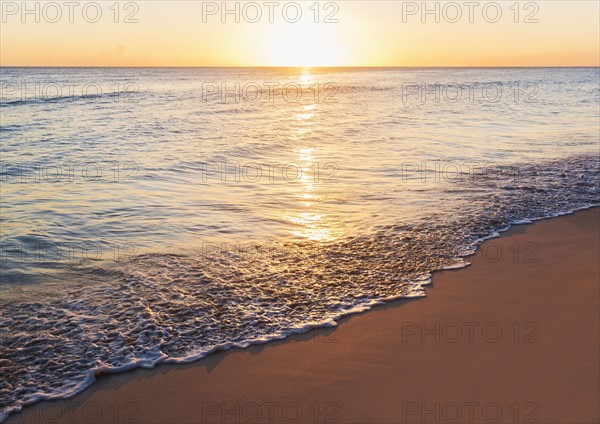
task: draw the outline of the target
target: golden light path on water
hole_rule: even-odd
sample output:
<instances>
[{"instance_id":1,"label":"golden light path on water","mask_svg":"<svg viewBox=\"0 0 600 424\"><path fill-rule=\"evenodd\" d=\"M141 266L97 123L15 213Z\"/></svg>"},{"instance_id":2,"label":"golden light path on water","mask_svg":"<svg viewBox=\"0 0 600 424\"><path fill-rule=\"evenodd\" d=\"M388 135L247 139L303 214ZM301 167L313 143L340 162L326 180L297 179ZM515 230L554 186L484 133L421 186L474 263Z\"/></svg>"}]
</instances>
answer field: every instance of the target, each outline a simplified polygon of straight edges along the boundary
<instances>
[{"instance_id":1,"label":"golden light path on water","mask_svg":"<svg viewBox=\"0 0 600 424\"><path fill-rule=\"evenodd\" d=\"M297 163L302 171L296 196L300 209L285 217L296 226L291 232L295 236L315 242L331 242L341 237L344 233L339 222L325 213L323 203L325 199L321 189L322 180L321 169L323 165L316 160L317 147L312 143L315 137L311 137L318 129L319 123L318 110L318 103L314 101L307 105L302 105L301 110L295 115L296 127L294 132L291 136L294 148L293 152L297 158ZM303 68L298 83L305 91L315 83L309 68Z\"/></svg>"}]
</instances>

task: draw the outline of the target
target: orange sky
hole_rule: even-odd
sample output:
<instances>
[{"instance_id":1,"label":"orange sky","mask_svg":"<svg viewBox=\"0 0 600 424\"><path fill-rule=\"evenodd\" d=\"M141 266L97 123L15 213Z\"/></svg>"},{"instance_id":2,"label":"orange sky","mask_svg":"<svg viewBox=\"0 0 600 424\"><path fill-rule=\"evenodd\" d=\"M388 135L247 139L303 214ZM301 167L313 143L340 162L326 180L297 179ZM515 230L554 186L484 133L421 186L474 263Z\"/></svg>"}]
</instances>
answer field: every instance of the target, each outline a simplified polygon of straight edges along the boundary
<instances>
[{"instance_id":1,"label":"orange sky","mask_svg":"<svg viewBox=\"0 0 600 424\"><path fill-rule=\"evenodd\" d=\"M599 1L481 1L471 9L466 2L427 2L425 11L421 2L385 1L322 1L315 6L315 1L279 2L271 6L265 2L227 2L228 14L223 14L222 2L180 1L155 1L120 2L116 9L113 1L81 2L72 8L63 2L28 2L24 11L21 1L2 1L0 65L5 66L600 66Z\"/></svg>"}]
</instances>

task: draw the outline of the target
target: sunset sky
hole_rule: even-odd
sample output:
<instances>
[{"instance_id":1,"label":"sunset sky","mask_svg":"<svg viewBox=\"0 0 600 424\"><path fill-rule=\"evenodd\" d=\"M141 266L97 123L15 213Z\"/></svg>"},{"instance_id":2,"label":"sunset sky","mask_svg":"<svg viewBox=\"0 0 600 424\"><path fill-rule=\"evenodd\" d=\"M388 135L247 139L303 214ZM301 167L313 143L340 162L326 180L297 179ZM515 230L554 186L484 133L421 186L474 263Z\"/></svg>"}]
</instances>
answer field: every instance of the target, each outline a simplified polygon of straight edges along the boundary
<instances>
[{"instance_id":1,"label":"sunset sky","mask_svg":"<svg viewBox=\"0 0 600 424\"><path fill-rule=\"evenodd\" d=\"M28 2L29 13L23 15L22 2L2 1L1 49L0 62L1 66L600 66L599 1L547 1L529 2L499 1L501 17L492 2L481 1L472 11L465 2L439 2L439 24L434 13L422 16L421 2L367 1L320 2L317 8L314 1L296 2L302 14L295 23L297 5L287 6L285 17L282 9L291 2L282 1L271 8L262 0L248 6L243 2L227 2L229 8L239 7L239 23L233 13L222 17L222 2L180 1L154 1L121 2L117 15L113 1L99 2L101 14L97 19L96 5L88 6L84 17L83 7L91 2L82 1L71 11L61 0L48 7L47 2ZM434 11L436 2L428 2L427 7ZM269 23L269 11L274 13Z\"/></svg>"}]
</instances>

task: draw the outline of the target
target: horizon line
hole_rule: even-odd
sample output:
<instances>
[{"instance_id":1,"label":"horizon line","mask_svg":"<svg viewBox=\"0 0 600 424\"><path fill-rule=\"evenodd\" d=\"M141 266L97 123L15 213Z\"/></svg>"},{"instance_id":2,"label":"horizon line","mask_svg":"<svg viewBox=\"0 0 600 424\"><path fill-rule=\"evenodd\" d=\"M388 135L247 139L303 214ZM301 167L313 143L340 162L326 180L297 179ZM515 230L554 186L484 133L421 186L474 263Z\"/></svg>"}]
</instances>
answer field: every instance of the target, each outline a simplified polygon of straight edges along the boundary
<instances>
[{"instance_id":1,"label":"horizon line","mask_svg":"<svg viewBox=\"0 0 600 424\"><path fill-rule=\"evenodd\" d=\"M223 66L209 66L203 65L181 66L163 66L159 65L153 66L123 66L95 65L91 66L87 65L0 65L0 68L101 68L113 68L150 69L154 68L173 69L205 68L212 69L268 68L286 69L327 68L378 69L444 69L453 68L476 69L502 69L545 68L600 68L600 65L551 65L537 66L533 65L529 66L483 66L461 65L427 66L359 66L352 65L334 66L274 66L265 65L261 66L257 65Z\"/></svg>"}]
</instances>

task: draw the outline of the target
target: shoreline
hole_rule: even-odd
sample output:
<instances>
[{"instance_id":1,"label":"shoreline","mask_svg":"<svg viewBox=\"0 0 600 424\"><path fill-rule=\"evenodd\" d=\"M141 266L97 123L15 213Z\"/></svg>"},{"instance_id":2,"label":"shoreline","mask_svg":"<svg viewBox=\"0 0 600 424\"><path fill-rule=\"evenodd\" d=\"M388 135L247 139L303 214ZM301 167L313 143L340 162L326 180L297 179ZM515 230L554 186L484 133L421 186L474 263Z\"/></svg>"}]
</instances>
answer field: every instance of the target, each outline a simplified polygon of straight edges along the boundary
<instances>
[{"instance_id":1,"label":"shoreline","mask_svg":"<svg viewBox=\"0 0 600 424\"><path fill-rule=\"evenodd\" d=\"M142 422L146 423L307 422L526 422L597 422L600 418L598 402L598 332L598 312L598 269L600 208L594 207L570 214L544 218L525 225L514 224L506 231L481 243L475 254L462 258L472 266L434 272L426 297L394 301L340 318L336 327L315 329L277 341L216 352L190 364L163 364L150 370L139 368L126 373L99 375L93 385L70 399L38 402L7 418L6 423ZM562 379L555 381L541 371L540 364L547 366L547 375L562 369ZM564 392L549 383L558 381L571 391ZM556 321L564 308L569 311L562 324ZM577 373L563 371L566 362L572 364ZM558 409L568 398L574 406ZM552 291L542 291L543 284L551 284ZM491 285L477 283L483 278L492 281ZM570 273L578 277L565 285ZM498 367L510 371L511 381ZM549 327L552 331L546 340L542 337ZM479 380L488 371L487 380ZM444 387L435 385L439 378Z\"/></svg>"}]
</instances>

